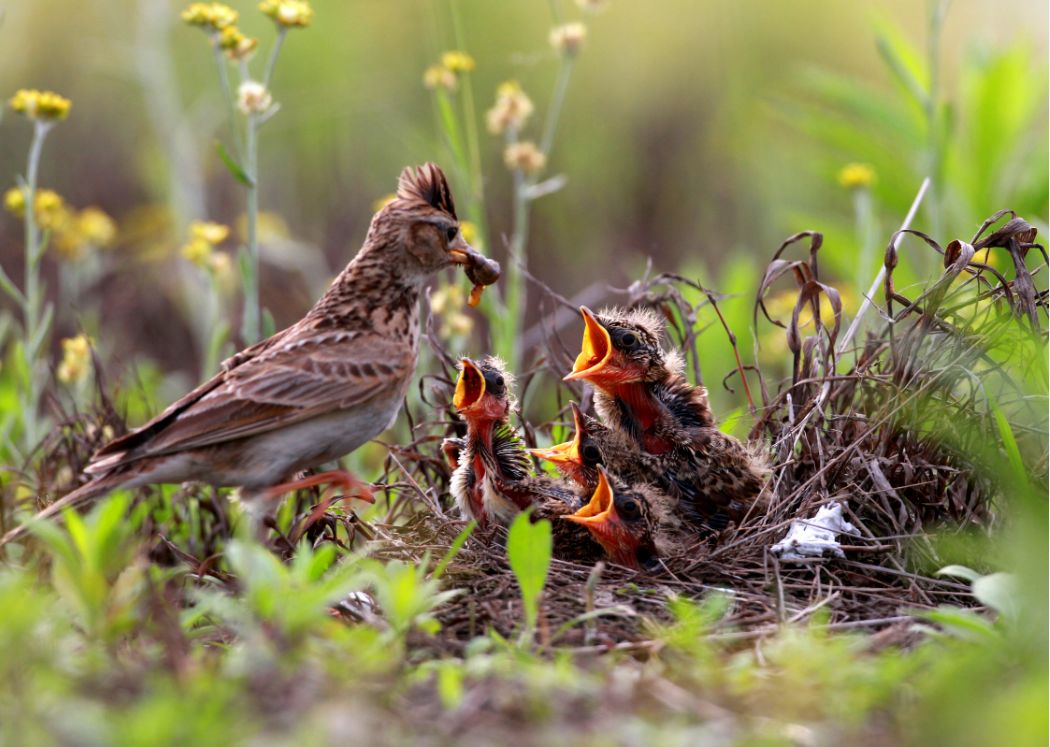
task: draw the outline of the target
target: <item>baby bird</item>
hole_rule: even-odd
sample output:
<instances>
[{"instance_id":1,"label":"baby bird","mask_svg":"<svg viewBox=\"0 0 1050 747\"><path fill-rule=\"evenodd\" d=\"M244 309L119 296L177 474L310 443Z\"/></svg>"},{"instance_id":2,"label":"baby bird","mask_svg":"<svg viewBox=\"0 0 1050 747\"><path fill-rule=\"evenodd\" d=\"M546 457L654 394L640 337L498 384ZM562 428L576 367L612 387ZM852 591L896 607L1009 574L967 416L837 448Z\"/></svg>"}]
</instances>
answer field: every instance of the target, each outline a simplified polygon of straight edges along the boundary
<instances>
[{"instance_id":1,"label":"baby bird","mask_svg":"<svg viewBox=\"0 0 1050 747\"><path fill-rule=\"evenodd\" d=\"M478 362L463 357L453 399L454 408L466 419L468 431L465 439L447 439L442 448L447 456L458 451L458 465L452 474L450 490L463 517L476 519L483 528L491 522L507 525L520 510L532 505L528 500L511 498L500 489L501 485L514 483L528 477L530 466L524 445L509 423L509 414L512 408L511 391L512 381L502 362L494 357L487 357Z\"/></svg>"},{"instance_id":2,"label":"baby bird","mask_svg":"<svg viewBox=\"0 0 1050 747\"><path fill-rule=\"evenodd\" d=\"M654 522L651 494L644 488L631 487L610 477L604 467L598 467L598 483L588 503L573 514L562 516L563 520L585 527L599 544L612 562L637 570L654 571L661 566L654 538Z\"/></svg>"},{"instance_id":3,"label":"baby bird","mask_svg":"<svg viewBox=\"0 0 1050 747\"><path fill-rule=\"evenodd\" d=\"M582 488L592 492L597 486L599 478L599 466L605 464L600 442L607 429L592 418L584 415L575 402L570 402L574 425L573 440L545 448L530 449L530 453L535 457L552 462L562 476L570 480Z\"/></svg>"},{"instance_id":4,"label":"baby bird","mask_svg":"<svg viewBox=\"0 0 1050 747\"><path fill-rule=\"evenodd\" d=\"M567 380L584 380L595 386L595 408L606 428L601 443L604 463L617 476L632 483L650 483L679 501L680 510L689 520L708 528L721 529L731 520L740 520L759 496L769 470L762 458L739 441L716 428L704 387L691 385L683 374L683 360L677 351L665 352L660 345L662 322L656 314L647 310L607 310L598 315L581 306L585 326L582 347Z\"/></svg>"}]
</instances>

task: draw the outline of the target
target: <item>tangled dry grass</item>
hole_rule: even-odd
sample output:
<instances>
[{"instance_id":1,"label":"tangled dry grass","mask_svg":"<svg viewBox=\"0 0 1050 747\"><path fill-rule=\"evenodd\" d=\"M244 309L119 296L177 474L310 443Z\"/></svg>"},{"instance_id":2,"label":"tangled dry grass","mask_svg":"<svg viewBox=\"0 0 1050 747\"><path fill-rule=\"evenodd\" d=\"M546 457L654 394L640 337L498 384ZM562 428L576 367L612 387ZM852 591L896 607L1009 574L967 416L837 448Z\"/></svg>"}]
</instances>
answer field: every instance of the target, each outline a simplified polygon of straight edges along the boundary
<instances>
[{"instance_id":1,"label":"tangled dry grass","mask_svg":"<svg viewBox=\"0 0 1050 747\"><path fill-rule=\"evenodd\" d=\"M750 438L765 444L773 455L769 508L666 560L666 574L646 577L614 566L586 567L554 559L544 597L539 633L541 644L588 652L654 646L646 631L668 616L666 601L675 594L698 599L717 589L727 594L731 606L712 634L731 640L763 636L784 622L806 621L819 609L829 628L881 630L886 641L906 639L913 612L946 604L974 606L966 585L931 573L940 563L929 533L944 526L992 529L1000 519L1000 495L988 475L1001 454L990 446L996 408L1023 426L1020 441L1029 470L1046 477L1046 402L1029 399L1015 376L1037 362L1015 359L1033 348L1015 344L1019 336L1034 342L1044 359L1047 294L1035 280L1047 271L1047 256L1029 223L1005 211L990 218L971 241L942 245L919 231L904 231L944 259L942 275L911 299L893 282L900 257L897 233L890 238L885 257L884 305L861 341L842 331L840 294L820 275L821 234L806 231L786 239L769 262L755 299L754 316L784 328L793 359L792 376L773 390L761 368L740 363L732 374L743 384L755 418ZM273 531L272 548L290 556L301 537L367 551L375 557L437 563L465 527L447 507L449 469L438 448L441 439L463 429L449 409L454 363L431 330L430 343L444 374L425 376L419 385L420 405L407 409L412 441L390 446L382 479L387 509L382 519L366 522L308 490L296 496L291 531ZM471 535L443 573L449 587L464 591L440 609L441 634L419 644L454 654L488 628L510 637L522 621L519 593L497 530ZM696 381L702 381L699 317L711 310L735 347L735 338L718 309L719 295L682 276L663 274L644 278L621 292L624 304L660 310ZM160 563L182 562L228 585L236 582L216 568L222 541L230 532L224 502L215 491L186 487L199 509L190 517L187 501L172 500L176 524L195 528L176 538L154 532L151 558ZM107 431L119 433L125 424L106 399L100 382L100 404L93 413L68 416L47 441L35 480L42 493L75 475ZM795 519L811 517L820 506L839 500L859 534L842 539L846 558L783 563L767 551ZM541 357L519 378L522 398L543 380L558 381L558 405L587 396L559 382L574 354L554 329L547 328ZM779 280L794 279L798 299L789 321L770 318L763 300ZM553 422L522 426L530 446L568 418L565 407ZM987 250L1009 257L1013 270L1005 274L977 256ZM576 306L533 280L553 308ZM821 297L827 298L833 314L821 318ZM1043 261L1033 268L1028 255L1035 250ZM787 258L800 248L807 250L801 259Z\"/></svg>"}]
</instances>

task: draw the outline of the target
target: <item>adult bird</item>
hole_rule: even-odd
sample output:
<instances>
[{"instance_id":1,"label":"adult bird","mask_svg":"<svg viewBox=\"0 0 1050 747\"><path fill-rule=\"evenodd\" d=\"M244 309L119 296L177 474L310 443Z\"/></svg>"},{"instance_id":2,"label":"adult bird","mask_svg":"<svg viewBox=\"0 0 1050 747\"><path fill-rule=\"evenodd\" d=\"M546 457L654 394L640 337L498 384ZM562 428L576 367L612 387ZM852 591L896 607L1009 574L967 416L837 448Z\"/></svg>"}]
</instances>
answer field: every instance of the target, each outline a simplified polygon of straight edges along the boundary
<instances>
[{"instance_id":1,"label":"adult bird","mask_svg":"<svg viewBox=\"0 0 1050 747\"><path fill-rule=\"evenodd\" d=\"M693 522L707 528L721 529L731 520L739 521L759 499L768 473L767 463L758 449L746 445L717 429L704 387L692 385L684 375L681 353L661 349L662 323L658 315L648 310L607 310L598 315L581 306L585 327L581 351L565 380L584 380L595 386L595 408L606 429L601 447L607 468L630 483L650 483L679 501L681 512Z\"/></svg>"},{"instance_id":2,"label":"adult bird","mask_svg":"<svg viewBox=\"0 0 1050 747\"><path fill-rule=\"evenodd\" d=\"M292 482L296 474L346 455L384 430L394 422L417 363L420 326L419 300L428 281L438 271L457 265L464 266L469 277L498 275L498 267L471 248L463 238L449 185L440 168L430 162L417 169L406 168L400 176L396 198L374 215L362 248L302 320L224 361L218 374L177 401L150 422L100 448L84 471L91 481L37 513L37 519L119 487L130 488L147 484L199 481L218 486L237 486L249 506L262 504L293 489L328 482L367 489L349 473L339 470ZM17 537L25 527L16 528L0 539L0 546Z\"/></svg>"}]
</instances>

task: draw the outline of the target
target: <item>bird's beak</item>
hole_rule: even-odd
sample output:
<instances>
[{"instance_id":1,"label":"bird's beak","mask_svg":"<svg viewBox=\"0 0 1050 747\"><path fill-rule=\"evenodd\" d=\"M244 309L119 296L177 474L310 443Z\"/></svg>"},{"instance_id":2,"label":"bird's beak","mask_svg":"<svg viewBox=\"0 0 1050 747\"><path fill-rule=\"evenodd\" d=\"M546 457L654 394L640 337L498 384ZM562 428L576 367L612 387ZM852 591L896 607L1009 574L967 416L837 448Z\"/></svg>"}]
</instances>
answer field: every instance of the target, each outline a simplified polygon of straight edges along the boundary
<instances>
[{"instance_id":1,"label":"bird's beak","mask_svg":"<svg viewBox=\"0 0 1050 747\"><path fill-rule=\"evenodd\" d=\"M575 463L581 463L580 444L583 431L582 415L575 403L571 403L574 421L574 436L572 440L546 448L530 449L530 453L535 457L553 462L557 465Z\"/></svg>"},{"instance_id":2,"label":"bird's beak","mask_svg":"<svg viewBox=\"0 0 1050 747\"><path fill-rule=\"evenodd\" d=\"M585 526L598 536L606 534L603 530L613 522L618 520L614 504L612 491L605 469L599 469L599 482L589 502L574 514L563 516L562 518Z\"/></svg>"},{"instance_id":3,"label":"bird's beak","mask_svg":"<svg viewBox=\"0 0 1050 747\"><path fill-rule=\"evenodd\" d=\"M452 404L458 411L462 412L479 402L485 393L486 387L484 375L474 362L468 358L463 358L461 370L457 382Z\"/></svg>"},{"instance_id":4,"label":"bird's beak","mask_svg":"<svg viewBox=\"0 0 1050 747\"><path fill-rule=\"evenodd\" d=\"M585 328L581 350L574 363L572 371L564 377L565 381L591 378L607 366L612 355L613 349L609 333L587 307L581 305L580 310L585 322Z\"/></svg>"},{"instance_id":5,"label":"bird's beak","mask_svg":"<svg viewBox=\"0 0 1050 747\"><path fill-rule=\"evenodd\" d=\"M466 265L485 258L465 241L460 232L453 241L449 245L449 254L453 264Z\"/></svg>"}]
</instances>

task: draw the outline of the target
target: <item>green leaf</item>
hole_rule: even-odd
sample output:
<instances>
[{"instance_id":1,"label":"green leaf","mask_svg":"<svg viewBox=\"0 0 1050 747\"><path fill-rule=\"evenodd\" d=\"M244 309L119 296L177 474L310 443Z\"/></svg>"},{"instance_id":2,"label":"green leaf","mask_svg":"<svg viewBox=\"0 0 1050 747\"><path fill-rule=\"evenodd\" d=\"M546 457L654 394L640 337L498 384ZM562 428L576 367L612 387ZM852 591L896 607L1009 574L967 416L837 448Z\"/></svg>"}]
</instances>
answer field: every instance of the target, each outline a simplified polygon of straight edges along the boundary
<instances>
[{"instance_id":1,"label":"green leaf","mask_svg":"<svg viewBox=\"0 0 1050 747\"><path fill-rule=\"evenodd\" d=\"M432 573L432 578L436 580L441 578L448 566L458 553L474 530L478 523L472 519L461 531L454 540L449 549L445 554Z\"/></svg>"},{"instance_id":2,"label":"green leaf","mask_svg":"<svg viewBox=\"0 0 1050 747\"><path fill-rule=\"evenodd\" d=\"M981 603L993 609L1005 617L1015 619L1018 614L1021 589L1017 579L1012 573L998 572L975 579L972 585L972 593Z\"/></svg>"},{"instance_id":3,"label":"green leaf","mask_svg":"<svg viewBox=\"0 0 1050 747\"><path fill-rule=\"evenodd\" d=\"M964 579L972 583L978 579L981 575L976 571L963 565L950 565L936 571L936 575L941 576L950 576Z\"/></svg>"},{"instance_id":4,"label":"green leaf","mask_svg":"<svg viewBox=\"0 0 1050 747\"><path fill-rule=\"evenodd\" d=\"M215 141L216 150L220 158L228 170L235 179L245 186L251 188L255 186L254 182L244 170L228 152L220 140Z\"/></svg>"},{"instance_id":5,"label":"green leaf","mask_svg":"<svg viewBox=\"0 0 1050 747\"><path fill-rule=\"evenodd\" d=\"M507 543L507 554L509 563L519 585L526 617L526 628L529 632L535 627L538 616L539 599L546 582L552 554L551 523L545 519L532 524L530 512L523 512L517 516L509 529Z\"/></svg>"}]
</instances>

